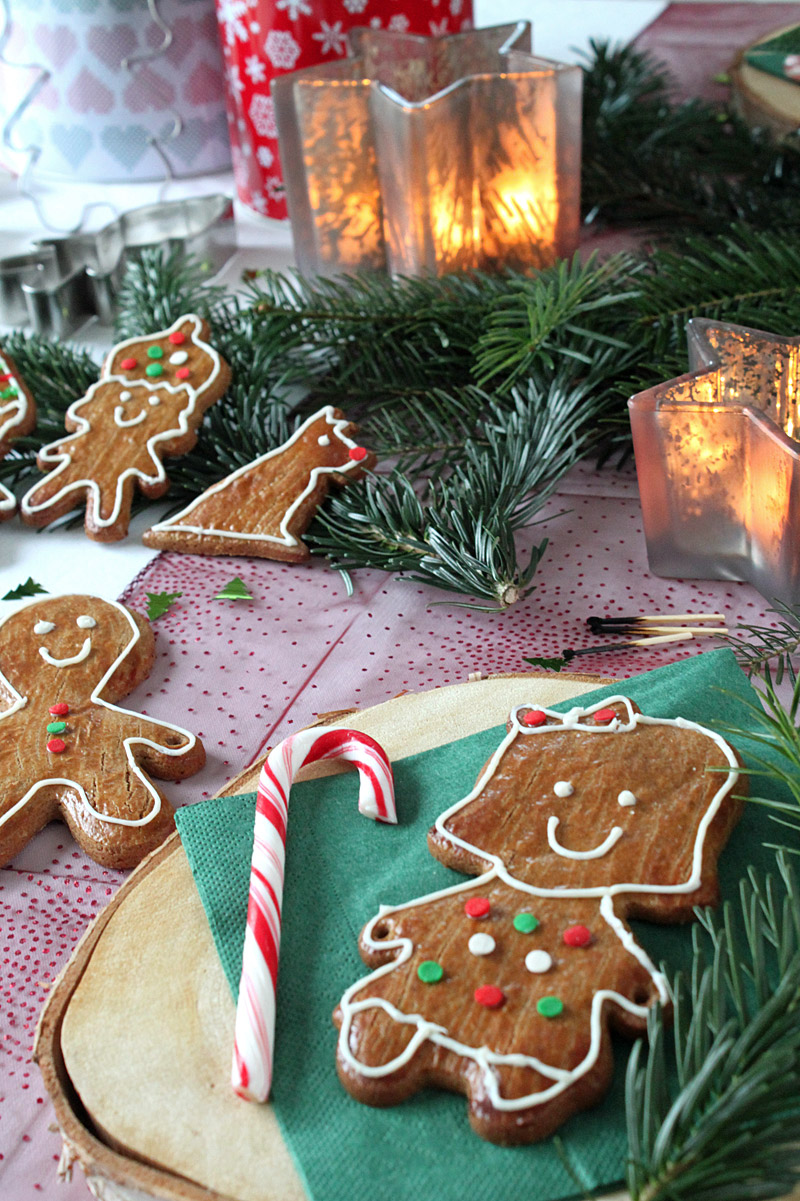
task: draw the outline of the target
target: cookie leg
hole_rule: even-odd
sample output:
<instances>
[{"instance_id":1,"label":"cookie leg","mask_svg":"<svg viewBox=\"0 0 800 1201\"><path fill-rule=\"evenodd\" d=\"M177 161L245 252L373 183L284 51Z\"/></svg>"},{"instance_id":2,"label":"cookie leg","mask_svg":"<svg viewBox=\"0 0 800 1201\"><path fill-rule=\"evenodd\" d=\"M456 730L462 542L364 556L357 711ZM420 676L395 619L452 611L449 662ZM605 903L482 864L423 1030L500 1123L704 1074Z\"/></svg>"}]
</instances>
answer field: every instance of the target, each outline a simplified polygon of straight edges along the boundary
<instances>
[{"instance_id":1,"label":"cookie leg","mask_svg":"<svg viewBox=\"0 0 800 1201\"><path fill-rule=\"evenodd\" d=\"M105 867L124 868L135 866L148 852L161 844L174 828L173 808L151 781L141 772L131 772L126 761L112 765L107 761L101 764L101 772L92 779L81 782L81 787L64 788L59 798L61 813L76 841L87 854Z\"/></svg>"},{"instance_id":2,"label":"cookie leg","mask_svg":"<svg viewBox=\"0 0 800 1201\"><path fill-rule=\"evenodd\" d=\"M0 789L0 866L9 863L43 827L59 816L57 791L52 785L43 785L37 788L30 788L29 779L17 780L5 773L7 756L0 756L0 769L3 773Z\"/></svg>"}]
</instances>

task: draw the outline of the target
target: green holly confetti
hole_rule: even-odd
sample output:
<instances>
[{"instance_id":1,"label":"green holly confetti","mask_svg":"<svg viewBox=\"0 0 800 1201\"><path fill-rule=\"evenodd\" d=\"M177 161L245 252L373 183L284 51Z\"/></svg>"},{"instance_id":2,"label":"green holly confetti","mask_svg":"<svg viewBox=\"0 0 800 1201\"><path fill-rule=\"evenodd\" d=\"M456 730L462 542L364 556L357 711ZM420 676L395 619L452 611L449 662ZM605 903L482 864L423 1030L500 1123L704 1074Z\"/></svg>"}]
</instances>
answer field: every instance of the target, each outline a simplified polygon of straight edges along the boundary
<instances>
[{"instance_id":1,"label":"green holly confetti","mask_svg":"<svg viewBox=\"0 0 800 1201\"><path fill-rule=\"evenodd\" d=\"M553 658L541 657L523 658L523 661L535 667L540 667L544 669L559 672L567 665L568 659L564 657Z\"/></svg>"},{"instance_id":2,"label":"green holly confetti","mask_svg":"<svg viewBox=\"0 0 800 1201\"><path fill-rule=\"evenodd\" d=\"M228 600L253 599L251 593L243 582L240 577L235 577L216 595L215 599Z\"/></svg>"},{"instance_id":3,"label":"green holly confetti","mask_svg":"<svg viewBox=\"0 0 800 1201\"><path fill-rule=\"evenodd\" d=\"M26 582L11 590L2 597L2 600L9 601L18 600L34 596L38 594L48 594L46 590L29 576Z\"/></svg>"},{"instance_id":4,"label":"green holly confetti","mask_svg":"<svg viewBox=\"0 0 800 1201\"><path fill-rule=\"evenodd\" d=\"M179 591L174 593L165 592L155 593L146 592L147 604L147 617L151 622L156 620L169 610L176 599L182 597L182 592Z\"/></svg>"}]
</instances>

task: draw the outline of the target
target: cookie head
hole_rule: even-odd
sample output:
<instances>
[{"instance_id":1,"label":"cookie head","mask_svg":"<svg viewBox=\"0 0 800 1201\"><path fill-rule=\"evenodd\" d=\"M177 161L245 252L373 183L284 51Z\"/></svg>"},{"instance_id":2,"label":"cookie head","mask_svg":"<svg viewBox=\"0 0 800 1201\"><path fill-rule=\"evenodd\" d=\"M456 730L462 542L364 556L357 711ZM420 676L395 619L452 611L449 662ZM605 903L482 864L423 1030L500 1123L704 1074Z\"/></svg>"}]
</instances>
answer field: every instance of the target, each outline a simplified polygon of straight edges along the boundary
<instances>
[{"instance_id":1,"label":"cookie head","mask_svg":"<svg viewBox=\"0 0 800 1201\"><path fill-rule=\"evenodd\" d=\"M69 694L73 704L90 697L112 671L141 639L140 628L132 613L120 606L89 595L71 595L44 599L18 610L3 622L0 628L0 671L7 683L20 695L30 698L44 694L54 700Z\"/></svg>"},{"instance_id":2,"label":"cookie head","mask_svg":"<svg viewBox=\"0 0 800 1201\"><path fill-rule=\"evenodd\" d=\"M190 314L180 318L169 328L150 335L128 339L115 347L104 366L103 376L112 376L128 387L138 384L161 386L174 390L185 389L192 393L198 393L211 386L220 373L221 363L219 356L207 342L209 331L207 324L198 316Z\"/></svg>"},{"instance_id":3,"label":"cookie head","mask_svg":"<svg viewBox=\"0 0 800 1201\"><path fill-rule=\"evenodd\" d=\"M565 715L524 707L514 710L505 749L483 774L474 792L442 816L430 836L431 851L449 865L480 871L490 865L480 849L499 859L512 877L547 889L597 895L638 894L629 911L652 915L665 906L672 921L677 911L716 900L716 858L742 808L731 794L742 791L735 752L718 736L694 723L651 718L639 713L629 701L619 698L587 710L576 709Z\"/></svg>"}]
</instances>

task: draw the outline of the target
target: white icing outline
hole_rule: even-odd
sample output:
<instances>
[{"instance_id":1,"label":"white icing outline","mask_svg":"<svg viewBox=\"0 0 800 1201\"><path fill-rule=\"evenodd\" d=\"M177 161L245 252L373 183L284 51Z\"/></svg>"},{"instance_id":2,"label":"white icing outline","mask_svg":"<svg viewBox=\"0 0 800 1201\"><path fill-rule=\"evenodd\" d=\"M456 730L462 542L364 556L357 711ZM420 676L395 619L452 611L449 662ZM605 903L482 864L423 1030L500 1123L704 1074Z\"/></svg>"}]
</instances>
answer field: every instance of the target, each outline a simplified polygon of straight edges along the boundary
<instances>
[{"instance_id":1,"label":"white icing outline","mask_svg":"<svg viewBox=\"0 0 800 1201\"><path fill-rule=\"evenodd\" d=\"M151 532L190 533L211 537L273 543L289 547L299 546L301 541L287 530L289 523L302 502L316 487L319 476L326 474L341 474L359 467L360 463L353 460L339 466L319 466L311 469L308 484L291 503L284 514L279 526L282 535L249 533L230 529L183 524L182 519L192 513L197 505L227 488L233 481L275 456L289 449L313 423L323 417L332 428L332 433L350 450L360 445L344 434L344 429L352 423L345 418L334 417L334 406L326 405L306 420L286 442L240 468L207 489L184 509L166 521L154 524Z\"/></svg>"},{"instance_id":2,"label":"white icing outline","mask_svg":"<svg viewBox=\"0 0 800 1201\"><path fill-rule=\"evenodd\" d=\"M138 425L147 418L147 410L143 410L135 417L126 420L124 417L124 410L122 406L117 406L114 411L114 421L118 428L126 428Z\"/></svg>"},{"instance_id":3,"label":"white icing outline","mask_svg":"<svg viewBox=\"0 0 800 1201\"><path fill-rule=\"evenodd\" d=\"M408 1063L425 1039L472 1061L482 1068L485 1094L497 1111L518 1111L548 1102L593 1068L600 1053L603 1038L602 1009L607 1000L635 1016L646 1020L650 1005L638 1005L611 989L602 989L593 994L590 1021L590 1047L581 1063L572 1069L562 1069L521 1053L502 1055L486 1047L472 1048L449 1037L446 1028L429 1022L419 1014L405 1014L383 998L375 997L362 1001L352 1000L360 991L409 960L415 948L410 938L373 939L373 926L388 915L467 891L479 891L496 878L520 893L542 897L599 897L600 914L623 946L648 972L662 1005L670 999L666 978L655 966L614 910L613 896L627 891L669 895L688 894L701 886L704 838L725 797L732 791L740 774L734 750L715 732L686 719L653 718L633 711L629 698L614 695L584 710L577 706L564 715L545 708L545 714L559 723L534 727L522 726L518 714L531 708L530 704L516 707L511 714L511 728L498 747L472 791L438 817L434 827L442 837L490 864L489 869L481 876L396 906L381 905L378 913L364 929L363 942L371 950L399 949L398 956L348 987L340 1003L342 1019L338 1043L339 1055L350 1070L366 1078L382 1078ZM712 798L697 830L690 876L677 886L618 883L597 887L545 889L518 881L509 874L501 859L446 831L445 822L479 796L494 775L504 755L518 736L537 737L565 729L581 730L599 736L633 731L637 725L671 726L699 732L718 744L731 768ZM388 1064L364 1065L350 1051L350 1032L354 1015L369 1008L381 1008L396 1021L418 1027L406 1048ZM531 1068L555 1083L542 1091L517 1098L502 1098L495 1067L504 1064ZM579 719L618 702L626 706L627 721L617 718L603 726L582 724Z\"/></svg>"},{"instance_id":4,"label":"white icing outline","mask_svg":"<svg viewBox=\"0 0 800 1201\"><path fill-rule=\"evenodd\" d=\"M584 861L602 857L612 849L623 835L622 827L614 826L604 841L590 850L582 851L575 851L567 848L558 842L556 831L561 821L556 815L552 815L548 818L547 829L548 845L556 853L566 859Z\"/></svg>"},{"instance_id":5,"label":"white icing outline","mask_svg":"<svg viewBox=\"0 0 800 1201\"><path fill-rule=\"evenodd\" d=\"M194 734L174 724L131 711L103 700L99 694L140 639L140 631L131 613L121 603L86 594L88 599L112 606L123 614L132 631L132 636L90 695L91 702L112 711L144 720L151 724L178 733L189 740L184 747L174 748L165 747L143 736L131 736L123 739L123 746L130 769L153 799L153 809L141 819L124 819L101 813L91 804L82 785L74 780L62 777L50 777L37 781L19 801L0 817L0 828L13 816L43 787L53 784L67 785L75 789L86 810L102 822L114 825L140 827L149 824L161 811L161 796L133 758L131 748L138 745L149 747L169 757L180 757L192 751L198 740ZM0 714L0 723L26 706L29 698L22 696L0 670L0 680L16 698L10 708ZM17 614L21 609L45 602L38 596L0 620L0 627ZM58 596L47 599L66 599Z\"/></svg>"},{"instance_id":6,"label":"white icing outline","mask_svg":"<svg viewBox=\"0 0 800 1201\"><path fill-rule=\"evenodd\" d=\"M29 413L29 399L27 390L4 356L0 352L0 373L7 374L11 377L5 387L15 386L17 390L17 396L0 402L0 445L9 438L13 429L24 423ZM17 504L15 495L4 485L0 482L0 513L13 512Z\"/></svg>"},{"instance_id":7,"label":"white icing outline","mask_svg":"<svg viewBox=\"0 0 800 1201\"><path fill-rule=\"evenodd\" d=\"M134 380L107 372L106 368L126 347L142 341L145 334L130 338L114 346L104 363L100 378L86 393L68 408L67 417L80 425L76 432L40 448L39 457L42 462L55 465L45 477L28 490L20 502L21 513L33 515L56 504L71 492L84 492L87 513L91 504L93 525L103 529L113 525L119 520L123 502L125 480L132 477L151 487L164 482L167 478L163 463L155 453L156 445L190 432L189 418L195 411L198 398L211 389L221 370L221 358L214 348L199 337L203 322L196 314L184 314L169 327L152 335L153 340L162 339L188 322L193 322L191 342L211 357L213 366L210 376L197 391L187 380L174 385L159 378L155 383L146 378ZM74 480L37 506L29 500L46 482L56 477L70 465L72 458L68 448L69 444L82 437L91 429L91 422L78 411L91 401L99 388L109 382L127 385L132 384L145 387L150 391L166 391L175 397L185 392L188 402L178 415L178 427L156 433L147 440L146 448L157 470L155 475L147 475L135 467L126 468L117 477L114 506L110 516L104 519L100 512L101 493L96 479Z\"/></svg>"}]
</instances>

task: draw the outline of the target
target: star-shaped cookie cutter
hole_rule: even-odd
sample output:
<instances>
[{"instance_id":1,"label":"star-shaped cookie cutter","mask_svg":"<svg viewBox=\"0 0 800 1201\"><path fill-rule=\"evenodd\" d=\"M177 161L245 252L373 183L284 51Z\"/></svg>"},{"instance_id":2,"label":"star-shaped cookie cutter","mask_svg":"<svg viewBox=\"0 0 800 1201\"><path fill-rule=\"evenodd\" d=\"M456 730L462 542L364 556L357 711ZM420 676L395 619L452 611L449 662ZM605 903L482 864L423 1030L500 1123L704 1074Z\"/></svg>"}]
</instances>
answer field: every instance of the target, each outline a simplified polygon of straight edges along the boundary
<instances>
[{"instance_id":1,"label":"star-shaped cookie cutter","mask_svg":"<svg viewBox=\"0 0 800 1201\"><path fill-rule=\"evenodd\" d=\"M768 332L704 319L692 319L687 326L690 372L633 396L629 406L650 568L656 575L683 578L725 579L752 583L765 598L795 605L800 597L800 338L784 338Z\"/></svg>"},{"instance_id":2,"label":"star-shaped cookie cutter","mask_svg":"<svg viewBox=\"0 0 800 1201\"><path fill-rule=\"evenodd\" d=\"M98 231L36 241L32 252L0 259L0 322L10 326L29 326L37 333L56 338L67 338L91 317L97 317L105 324L112 324L116 295L127 261L148 246L182 247L185 252L208 261L219 271L235 248L232 199L219 193L209 195L155 203L125 212Z\"/></svg>"}]
</instances>

